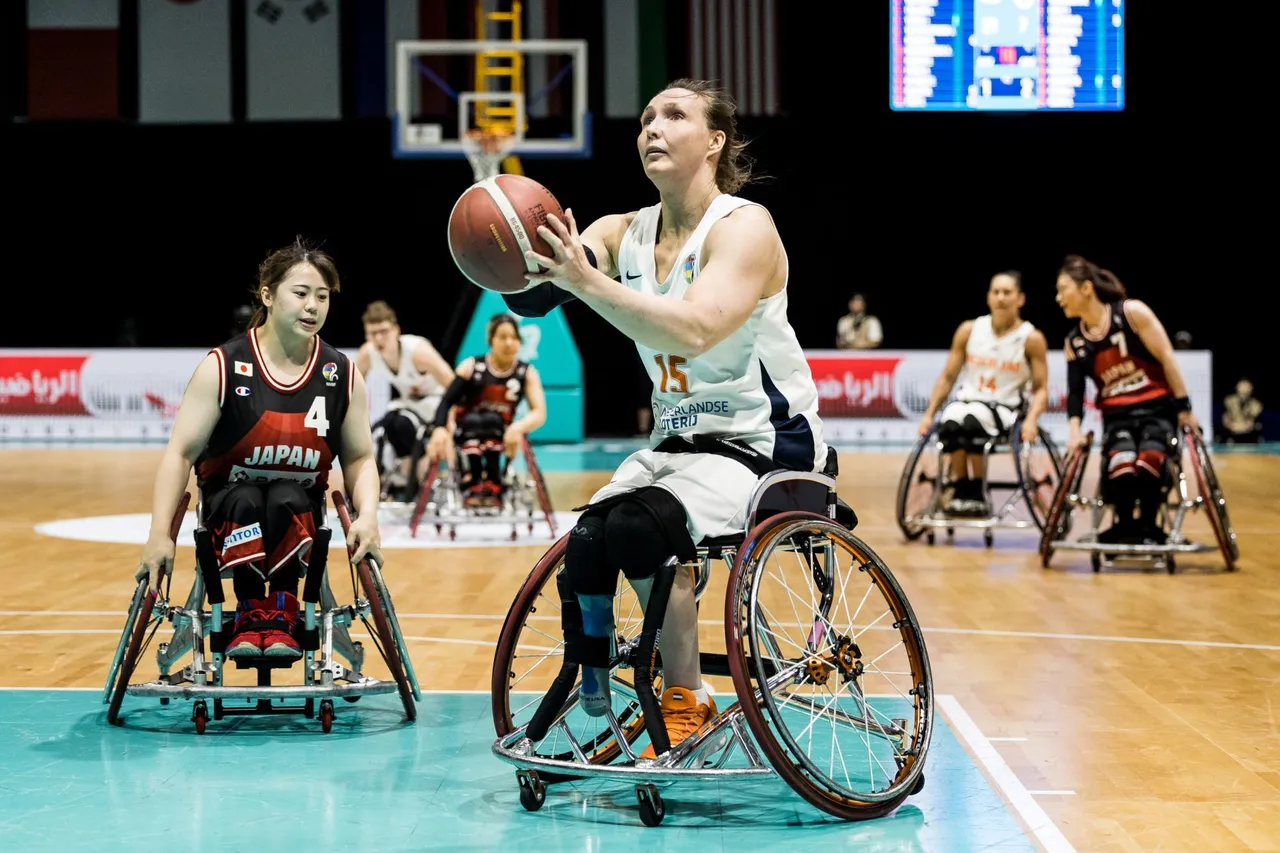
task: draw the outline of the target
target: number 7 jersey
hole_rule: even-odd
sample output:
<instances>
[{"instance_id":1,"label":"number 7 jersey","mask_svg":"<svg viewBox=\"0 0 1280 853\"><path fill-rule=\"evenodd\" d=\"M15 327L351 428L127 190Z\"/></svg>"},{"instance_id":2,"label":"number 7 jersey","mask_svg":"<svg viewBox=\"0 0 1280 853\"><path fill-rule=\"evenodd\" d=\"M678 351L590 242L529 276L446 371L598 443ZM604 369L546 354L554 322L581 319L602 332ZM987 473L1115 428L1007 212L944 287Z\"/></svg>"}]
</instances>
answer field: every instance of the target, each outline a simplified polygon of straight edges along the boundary
<instances>
[{"instance_id":1,"label":"number 7 jersey","mask_svg":"<svg viewBox=\"0 0 1280 853\"><path fill-rule=\"evenodd\" d=\"M317 337L310 360L297 380L287 383L272 375L260 353L255 328L211 351L220 361L219 401L222 414L196 464L198 487L207 494L234 483L292 479L314 495L322 495L328 484L328 473L341 451L341 428L349 407L354 378L354 364L343 354Z\"/></svg>"}]
</instances>

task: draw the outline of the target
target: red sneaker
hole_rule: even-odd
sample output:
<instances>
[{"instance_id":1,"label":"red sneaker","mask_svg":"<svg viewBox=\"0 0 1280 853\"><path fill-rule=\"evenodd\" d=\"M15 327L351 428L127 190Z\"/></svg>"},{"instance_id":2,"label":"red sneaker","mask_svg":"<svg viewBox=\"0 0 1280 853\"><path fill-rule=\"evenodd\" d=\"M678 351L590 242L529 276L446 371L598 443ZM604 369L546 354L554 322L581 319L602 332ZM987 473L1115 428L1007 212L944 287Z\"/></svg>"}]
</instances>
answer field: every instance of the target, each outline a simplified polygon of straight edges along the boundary
<instances>
[{"instance_id":1,"label":"red sneaker","mask_svg":"<svg viewBox=\"0 0 1280 853\"><path fill-rule=\"evenodd\" d=\"M287 592L279 591L270 594L267 604L271 607L266 616L272 626L262 631L261 647L263 656L277 658L301 658L302 652L299 644L293 635L298 625L300 605L295 596Z\"/></svg>"},{"instance_id":2,"label":"red sneaker","mask_svg":"<svg viewBox=\"0 0 1280 853\"><path fill-rule=\"evenodd\" d=\"M263 655L261 624L269 615L266 609L269 602L265 600L247 600L238 602L233 635L224 652L227 657L236 658L259 657Z\"/></svg>"}]
</instances>

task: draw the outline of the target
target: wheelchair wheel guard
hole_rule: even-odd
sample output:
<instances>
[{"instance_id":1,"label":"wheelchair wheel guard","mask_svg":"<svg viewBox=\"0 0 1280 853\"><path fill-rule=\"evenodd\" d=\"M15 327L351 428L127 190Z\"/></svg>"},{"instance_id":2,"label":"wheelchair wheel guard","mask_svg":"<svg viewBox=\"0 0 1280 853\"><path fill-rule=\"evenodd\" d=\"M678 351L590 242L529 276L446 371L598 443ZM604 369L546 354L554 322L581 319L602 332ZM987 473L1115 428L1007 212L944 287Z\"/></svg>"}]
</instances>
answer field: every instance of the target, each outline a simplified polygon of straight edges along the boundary
<instances>
[{"instance_id":1,"label":"wheelchair wheel guard","mask_svg":"<svg viewBox=\"0 0 1280 853\"><path fill-rule=\"evenodd\" d=\"M917 440L909 456L898 489L896 503L898 525L908 540L918 539L925 530L924 525L914 523L910 520L933 511L937 500L939 476L937 468L937 455L934 451L936 440L936 428Z\"/></svg>"},{"instance_id":2,"label":"wheelchair wheel guard","mask_svg":"<svg viewBox=\"0 0 1280 853\"><path fill-rule=\"evenodd\" d=\"M1039 548L1043 567L1048 568L1053 552L1053 543L1062 539L1069 532L1071 524L1070 519L1072 507L1069 498L1073 495L1078 495L1085 473L1094 438L1093 433L1089 432L1085 435L1083 444L1075 449L1069 456L1064 467L1064 472L1050 506L1042 533Z\"/></svg>"},{"instance_id":3,"label":"wheelchair wheel guard","mask_svg":"<svg viewBox=\"0 0 1280 853\"><path fill-rule=\"evenodd\" d=\"M1188 443L1188 450L1201 498L1228 571L1233 571L1239 556L1238 541L1227 512L1227 504L1202 435L1188 428L1183 428L1183 434Z\"/></svg>"}]
</instances>

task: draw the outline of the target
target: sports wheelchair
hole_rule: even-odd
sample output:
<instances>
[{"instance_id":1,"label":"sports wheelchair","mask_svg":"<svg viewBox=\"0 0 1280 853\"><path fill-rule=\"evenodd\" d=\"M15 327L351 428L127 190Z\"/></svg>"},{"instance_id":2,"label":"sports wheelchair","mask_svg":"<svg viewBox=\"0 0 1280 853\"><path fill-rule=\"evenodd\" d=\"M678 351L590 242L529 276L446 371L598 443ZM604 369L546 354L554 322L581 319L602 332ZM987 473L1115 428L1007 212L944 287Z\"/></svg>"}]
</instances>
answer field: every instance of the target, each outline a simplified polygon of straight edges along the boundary
<instances>
[{"instance_id":1,"label":"sports wheelchair","mask_svg":"<svg viewBox=\"0 0 1280 853\"><path fill-rule=\"evenodd\" d=\"M145 578L135 587L125 627L110 667L103 696L109 723L123 726L120 710L125 695L158 698L163 706L175 699L194 700L192 719L197 733L204 733L209 719L220 720L229 715L302 713L310 720L318 714L323 732L330 733L335 715L334 698L355 702L365 695L399 693L407 721L415 721L421 694L388 590L377 562L369 558L352 567L353 604L337 605L325 569L332 530L325 525L324 498L316 508L317 530L303 580L300 646L303 650L301 678L295 685L272 685L272 670L292 667L297 661L262 658L227 658L223 653L232 632L235 613L224 611L225 596L222 581L233 573L218 566L212 539L201 512L195 533L196 567L194 581L184 605L176 604L169 593L173 575L161 569L152 589ZM393 680L381 680L362 673L365 657L363 644L350 636L349 627L358 619L363 621ZM164 621L173 624L173 637L157 646L158 679L146 682L130 683L146 649ZM227 685L224 676L228 660L234 661L237 669L256 669L256 686ZM347 497L335 489L331 496L345 534L351 526ZM191 495L185 493L170 525L170 536L176 541ZM189 651L189 664L174 670ZM206 598L211 610L202 609Z\"/></svg>"},{"instance_id":2,"label":"sports wheelchair","mask_svg":"<svg viewBox=\"0 0 1280 853\"><path fill-rule=\"evenodd\" d=\"M982 529L985 547L993 546L995 527L1042 530L1054 494L1062 477L1063 463L1050 435L1041 426L1034 444L1023 441L1021 432L1024 416L1020 413L1008 431L986 440L981 447L984 474L982 493L987 505L995 508L989 517L980 518L948 512L946 498L952 481L950 455L939 435L940 421L936 421L929 432L918 440L910 453L899 484L896 502L898 525L908 540L917 540L923 533L929 545L934 545L938 528L945 528L948 537L953 536L956 528ZM992 478L992 458L1006 450L1010 451L1013 473L1001 479ZM1006 493L999 505L991 499L994 492ZM970 452L979 452L976 442Z\"/></svg>"},{"instance_id":3,"label":"sports wheelchair","mask_svg":"<svg viewBox=\"0 0 1280 853\"><path fill-rule=\"evenodd\" d=\"M536 512L541 512L553 539L556 535L555 517L548 490L529 440L525 437L522 445L523 471L517 461L508 457L504 461L501 493L492 502L468 507L462 493L460 474L466 462L456 447L450 464L442 465L439 460L432 463L423 481L418 498L412 509L409 526L411 536L416 538L419 527L424 520L434 524L437 533L442 533L447 526L450 539L456 539L458 524L511 524L511 540L517 540L519 525L524 522L530 535L534 529Z\"/></svg>"},{"instance_id":4,"label":"sports wheelchair","mask_svg":"<svg viewBox=\"0 0 1280 853\"><path fill-rule=\"evenodd\" d=\"M1101 495L1101 458L1092 472L1093 488L1087 489L1084 483L1094 439L1092 431L1086 434L1084 443L1069 455L1062 480L1052 502L1040 543L1042 566L1047 569L1055 552L1059 550L1088 551L1093 572L1124 562L1148 563L1171 574L1176 572L1176 555L1221 550L1227 571L1233 571L1239 556L1238 543L1228 515L1226 502L1203 439L1197 431L1182 426L1171 439L1172 451L1166 463L1166 482L1169 486L1165 501L1159 508L1156 521L1165 532L1165 544L1134 544L1099 541L1099 532L1108 518L1114 523L1115 510ZM1190 541L1182 530L1189 511L1204 509L1216 541L1216 547ZM1066 539L1075 525L1074 512L1078 508L1087 514L1089 529L1073 540ZM1191 467L1198 492L1193 496L1188 484L1187 467Z\"/></svg>"},{"instance_id":5,"label":"sports wheelchair","mask_svg":"<svg viewBox=\"0 0 1280 853\"><path fill-rule=\"evenodd\" d=\"M603 717L587 716L579 704L579 665L565 656L564 632L581 631L580 611L564 567L568 536L561 538L534 567L506 616L495 653L491 689L495 730L494 755L516 767L521 805L531 812L543 806L548 784L604 776L635 786L642 823L656 827L667 812L658 784L719 778L741 780L781 777L804 799L826 813L851 821L881 817L921 790L934 719L934 695L923 633L903 590L883 561L851 532L857 522L852 510L836 497L834 476L781 470L764 476L753 491L747 533L700 542L695 560L682 564L674 556L657 572L643 617L634 594L621 576L614 602L616 631L611 646L611 707ZM702 676L730 679L737 701L716 715L708 729L671 747L659 710L661 657L657 642L676 572L691 571L699 601L708 587L713 563L729 566L724 607L725 654L700 653ZM654 746L655 760L639 758L644 734ZM848 589L860 580L866 590Z\"/></svg>"}]
</instances>

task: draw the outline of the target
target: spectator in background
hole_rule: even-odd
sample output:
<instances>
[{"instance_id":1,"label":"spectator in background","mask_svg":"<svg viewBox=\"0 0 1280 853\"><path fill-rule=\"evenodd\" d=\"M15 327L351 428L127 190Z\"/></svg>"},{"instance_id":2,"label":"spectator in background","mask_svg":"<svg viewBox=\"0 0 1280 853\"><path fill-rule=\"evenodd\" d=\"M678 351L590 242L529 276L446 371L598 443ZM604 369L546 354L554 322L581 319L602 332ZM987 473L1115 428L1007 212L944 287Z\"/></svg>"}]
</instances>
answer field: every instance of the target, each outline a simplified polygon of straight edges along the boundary
<instances>
[{"instance_id":1,"label":"spectator in background","mask_svg":"<svg viewBox=\"0 0 1280 853\"><path fill-rule=\"evenodd\" d=\"M1224 400L1224 412L1222 424L1227 434L1226 439L1228 444L1243 443L1259 443L1262 433L1260 420L1263 409L1261 402L1253 396L1253 386L1247 378L1242 378L1237 382L1235 394L1228 395Z\"/></svg>"},{"instance_id":2,"label":"spectator in background","mask_svg":"<svg viewBox=\"0 0 1280 853\"><path fill-rule=\"evenodd\" d=\"M882 327L878 319L866 313L866 303L862 294L855 294L848 303L849 313L839 319L837 326L837 348L842 349L869 349L878 347L883 339Z\"/></svg>"},{"instance_id":3,"label":"spectator in background","mask_svg":"<svg viewBox=\"0 0 1280 853\"><path fill-rule=\"evenodd\" d=\"M1192 346L1192 336L1190 331L1182 330L1175 333L1173 341L1174 349L1179 350L1189 350Z\"/></svg>"}]
</instances>

